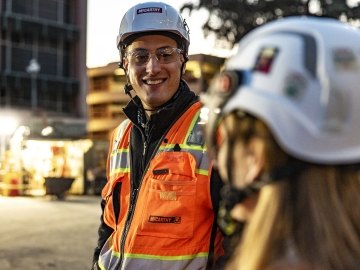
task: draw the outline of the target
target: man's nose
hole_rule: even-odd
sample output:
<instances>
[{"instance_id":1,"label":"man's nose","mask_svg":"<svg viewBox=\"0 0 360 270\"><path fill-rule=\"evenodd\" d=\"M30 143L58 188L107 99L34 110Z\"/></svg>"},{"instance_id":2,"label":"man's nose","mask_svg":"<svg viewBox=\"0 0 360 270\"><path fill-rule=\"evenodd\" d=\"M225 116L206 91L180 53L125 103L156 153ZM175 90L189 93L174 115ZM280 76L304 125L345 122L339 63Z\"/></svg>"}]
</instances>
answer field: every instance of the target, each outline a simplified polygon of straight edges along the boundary
<instances>
[{"instance_id":1,"label":"man's nose","mask_svg":"<svg viewBox=\"0 0 360 270\"><path fill-rule=\"evenodd\" d=\"M154 54L150 54L149 60L146 66L146 71L149 73L155 73L160 71L161 67L161 65L158 60L156 55Z\"/></svg>"}]
</instances>

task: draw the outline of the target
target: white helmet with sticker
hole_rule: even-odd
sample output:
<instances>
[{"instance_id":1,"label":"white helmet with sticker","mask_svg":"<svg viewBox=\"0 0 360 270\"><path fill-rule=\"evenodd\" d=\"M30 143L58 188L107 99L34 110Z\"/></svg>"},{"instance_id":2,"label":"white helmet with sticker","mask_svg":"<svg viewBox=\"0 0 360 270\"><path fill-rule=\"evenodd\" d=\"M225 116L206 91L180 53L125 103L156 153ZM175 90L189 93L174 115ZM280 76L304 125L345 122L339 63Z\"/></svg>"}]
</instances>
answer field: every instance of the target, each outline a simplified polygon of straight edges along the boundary
<instances>
[{"instance_id":1,"label":"white helmet with sticker","mask_svg":"<svg viewBox=\"0 0 360 270\"><path fill-rule=\"evenodd\" d=\"M290 17L269 23L252 31L241 40L237 54L228 60L226 64L226 72L231 75L229 80L231 92L224 94L221 88L220 101L214 101L219 94L218 82L214 82L203 99L205 106L211 113L208 133L213 133L220 118L230 112L236 110L242 110L252 114L263 120L269 127L284 150L296 157L303 160L323 164L344 164L360 161L360 30L334 19L309 17Z\"/></svg>"}]
</instances>

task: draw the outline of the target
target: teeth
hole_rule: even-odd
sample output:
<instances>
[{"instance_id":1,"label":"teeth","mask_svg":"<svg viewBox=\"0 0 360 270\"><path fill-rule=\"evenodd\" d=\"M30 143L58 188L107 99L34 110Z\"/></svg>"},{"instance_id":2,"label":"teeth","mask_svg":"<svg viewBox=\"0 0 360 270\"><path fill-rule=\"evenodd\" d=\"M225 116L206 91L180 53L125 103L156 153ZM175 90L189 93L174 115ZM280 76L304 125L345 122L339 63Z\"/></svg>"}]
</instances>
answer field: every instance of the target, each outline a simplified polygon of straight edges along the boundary
<instances>
[{"instance_id":1,"label":"teeth","mask_svg":"<svg viewBox=\"0 0 360 270\"><path fill-rule=\"evenodd\" d=\"M162 80L146 80L146 83L148 84L155 85L153 84L158 84L162 82Z\"/></svg>"}]
</instances>

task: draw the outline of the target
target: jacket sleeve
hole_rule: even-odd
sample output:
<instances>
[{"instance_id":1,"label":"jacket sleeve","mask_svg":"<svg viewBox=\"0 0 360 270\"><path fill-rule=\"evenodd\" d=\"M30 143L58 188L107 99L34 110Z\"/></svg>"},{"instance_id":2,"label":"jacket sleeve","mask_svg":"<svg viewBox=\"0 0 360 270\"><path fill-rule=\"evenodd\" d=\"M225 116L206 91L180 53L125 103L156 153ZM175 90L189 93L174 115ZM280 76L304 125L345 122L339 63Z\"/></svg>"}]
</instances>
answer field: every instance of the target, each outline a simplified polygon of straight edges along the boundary
<instances>
[{"instance_id":1,"label":"jacket sleeve","mask_svg":"<svg viewBox=\"0 0 360 270\"><path fill-rule=\"evenodd\" d=\"M102 212L100 220L100 225L98 229L98 240L97 245L94 251L93 258L93 265L97 264L97 263L99 256L101 250L106 241L110 236L112 234L113 230L112 228L106 225L103 219L104 209L106 201L103 198L101 201L101 206ZM96 269L98 268L94 268L92 269Z\"/></svg>"}]
</instances>

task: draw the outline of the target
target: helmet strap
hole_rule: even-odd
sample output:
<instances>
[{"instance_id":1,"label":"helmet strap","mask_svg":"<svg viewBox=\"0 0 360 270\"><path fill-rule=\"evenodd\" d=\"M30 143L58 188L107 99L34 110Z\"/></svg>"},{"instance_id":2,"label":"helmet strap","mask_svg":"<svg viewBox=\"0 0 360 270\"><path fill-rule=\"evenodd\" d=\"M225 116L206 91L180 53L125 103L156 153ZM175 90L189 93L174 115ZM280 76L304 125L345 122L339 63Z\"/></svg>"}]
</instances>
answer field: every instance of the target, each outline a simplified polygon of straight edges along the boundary
<instances>
[{"instance_id":1,"label":"helmet strap","mask_svg":"<svg viewBox=\"0 0 360 270\"><path fill-rule=\"evenodd\" d=\"M131 92L133 89L132 85L131 84L127 82L124 87L124 90L125 94L129 95L131 99L132 98L133 98L131 94Z\"/></svg>"}]
</instances>

